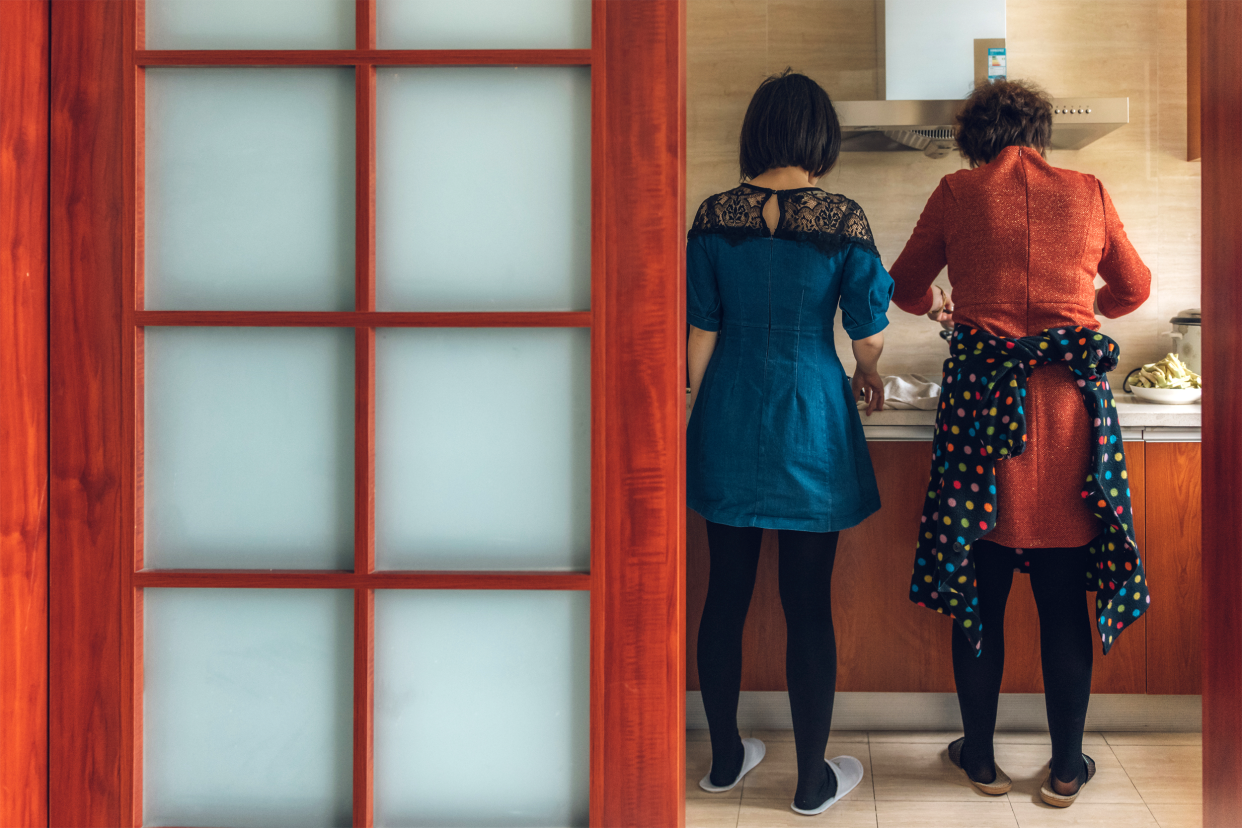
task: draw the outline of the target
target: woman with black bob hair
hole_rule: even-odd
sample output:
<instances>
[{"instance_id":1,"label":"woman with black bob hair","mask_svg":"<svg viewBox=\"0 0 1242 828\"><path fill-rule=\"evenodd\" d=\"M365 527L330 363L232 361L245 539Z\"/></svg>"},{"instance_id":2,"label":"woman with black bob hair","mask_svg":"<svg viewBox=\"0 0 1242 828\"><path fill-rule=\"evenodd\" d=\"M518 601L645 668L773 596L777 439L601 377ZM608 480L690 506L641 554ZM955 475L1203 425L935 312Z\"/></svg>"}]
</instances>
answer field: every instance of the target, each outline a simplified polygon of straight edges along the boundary
<instances>
[{"instance_id":1,"label":"woman with black bob hair","mask_svg":"<svg viewBox=\"0 0 1242 828\"><path fill-rule=\"evenodd\" d=\"M1051 745L1050 767L1039 794L1049 806L1068 807L1095 773L1095 762L1081 751L1092 680L1094 635L1099 635L1104 653L1144 613L1150 600L1134 534L1128 480L1116 407L1106 376L1117 364L1120 347L1100 331L1098 316L1113 318L1135 311L1148 297L1151 274L1128 239L1107 190L1096 177L1049 164L1053 108L1045 92L1021 80L980 84L958 114L957 144L972 168L943 177L892 270L897 306L954 328L938 414L932 473L917 548L910 600L954 619L951 655L965 736L947 745L948 757L981 793L1000 796L1013 784L996 764L993 741L1005 658L1005 610L1015 571L1028 575L1038 611L1042 668ZM947 265L952 297L932 283ZM1096 591L1095 632L1084 595Z\"/></svg>"},{"instance_id":2,"label":"woman with black bob hair","mask_svg":"<svg viewBox=\"0 0 1242 828\"><path fill-rule=\"evenodd\" d=\"M692 407L687 437L687 504L706 518L710 560L709 586L698 635L697 664L712 746L712 767L699 784L710 793L730 790L763 758L765 747L759 739L740 739L737 726L743 628L755 580L763 529L779 530L779 589L787 626L786 668L799 777L791 808L801 814L819 814L844 796L863 778L862 764L848 755L825 761L835 693L836 649L831 603L831 579L839 531L855 525L880 508L879 497L856 403L861 398L869 414L883 407L883 385L877 370L892 282L881 263L864 213L857 203L814 186L837 160L842 134L829 96L811 78L787 71L763 81L750 103L742 126L740 148L741 186L705 199L688 234L687 263L689 337L687 351ZM834 321L839 307L857 364L851 383L834 348Z\"/></svg>"}]
</instances>

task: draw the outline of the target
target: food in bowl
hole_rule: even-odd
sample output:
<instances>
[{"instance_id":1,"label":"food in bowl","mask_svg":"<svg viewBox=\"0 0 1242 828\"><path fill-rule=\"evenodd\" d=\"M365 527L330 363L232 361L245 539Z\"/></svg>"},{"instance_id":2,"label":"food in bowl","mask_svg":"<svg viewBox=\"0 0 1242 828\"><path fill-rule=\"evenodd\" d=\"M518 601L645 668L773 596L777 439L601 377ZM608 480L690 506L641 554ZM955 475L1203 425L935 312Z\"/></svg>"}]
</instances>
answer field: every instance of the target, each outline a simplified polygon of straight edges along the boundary
<instances>
[{"instance_id":1,"label":"food in bowl","mask_svg":"<svg viewBox=\"0 0 1242 828\"><path fill-rule=\"evenodd\" d=\"M1194 403L1200 401L1202 394L1202 388L1151 388L1135 385L1131 385L1131 391L1139 401L1171 405L1181 405Z\"/></svg>"},{"instance_id":2,"label":"food in bowl","mask_svg":"<svg viewBox=\"0 0 1242 828\"><path fill-rule=\"evenodd\" d=\"M1179 389L1186 390L1202 388L1201 377L1186 366L1176 354L1171 353L1157 362L1144 365L1129 382L1131 390L1138 396L1143 396L1138 393L1138 389Z\"/></svg>"}]
</instances>

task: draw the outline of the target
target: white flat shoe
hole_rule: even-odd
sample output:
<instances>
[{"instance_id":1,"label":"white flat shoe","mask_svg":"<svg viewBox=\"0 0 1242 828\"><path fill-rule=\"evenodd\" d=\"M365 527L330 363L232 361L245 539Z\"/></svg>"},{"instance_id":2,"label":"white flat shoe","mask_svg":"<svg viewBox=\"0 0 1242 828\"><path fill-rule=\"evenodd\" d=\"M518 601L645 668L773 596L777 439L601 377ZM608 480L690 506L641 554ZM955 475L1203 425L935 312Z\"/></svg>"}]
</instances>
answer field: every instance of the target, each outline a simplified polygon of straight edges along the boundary
<instances>
[{"instance_id":1,"label":"white flat shoe","mask_svg":"<svg viewBox=\"0 0 1242 828\"><path fill-rule=\"evenodd\" d=\"M816 815L824 812L858 786L864 775L863 766L859 760L851 756L839 756L827 761L828 766L833 770L837 779L837 789L836 794L814 809L801 809L792 804L791 809L798 814L807 815Z\"/></svg>"},{"instance_id":2,"label":"white flat shoe","mask_svg":"<svg viewBox=\"0 0 1242 828\"><path fill-rule=\"evenodd\" d=\"M747 738L742 740L744 751L744 757L742 767L736 779L730 784L726 786L716 786L712 784L710 770L708 774L700 780L699 786L707 792L718 793L729 791L738 785L746 774L760 763L765 755L767 749L761 740L753 738Z\"/></svg>"}]
</instances>

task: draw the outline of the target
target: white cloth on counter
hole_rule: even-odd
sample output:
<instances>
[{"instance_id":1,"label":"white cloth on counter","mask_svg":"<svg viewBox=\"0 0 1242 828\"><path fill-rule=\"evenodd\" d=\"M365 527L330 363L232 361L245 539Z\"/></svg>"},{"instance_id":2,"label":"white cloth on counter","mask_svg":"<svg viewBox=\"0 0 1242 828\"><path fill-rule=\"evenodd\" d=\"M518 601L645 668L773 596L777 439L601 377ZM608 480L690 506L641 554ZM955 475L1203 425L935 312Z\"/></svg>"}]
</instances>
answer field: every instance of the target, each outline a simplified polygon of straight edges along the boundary
<instances>
[{"instance_id":1,"label":"white cloth on counter","mask_svg":"<svg viewBox=\"0 0 1242 828\"><path fill-rule=\"evenodd\" d=\"M884 408L898 410L935 410L938 406L941 387L938 383L922 375L883 376L885 399ZM865 408L865 402L859 401L857 405L859 409Z\"/></svg>"}]
</instances>

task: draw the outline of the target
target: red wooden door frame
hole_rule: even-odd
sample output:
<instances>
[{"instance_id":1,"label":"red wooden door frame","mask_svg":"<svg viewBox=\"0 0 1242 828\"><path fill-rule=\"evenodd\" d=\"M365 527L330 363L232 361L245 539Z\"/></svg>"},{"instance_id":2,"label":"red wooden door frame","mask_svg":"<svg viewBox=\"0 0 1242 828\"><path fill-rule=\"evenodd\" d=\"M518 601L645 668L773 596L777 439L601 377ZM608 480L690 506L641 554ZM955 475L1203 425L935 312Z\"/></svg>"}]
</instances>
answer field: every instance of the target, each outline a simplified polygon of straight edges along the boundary
<instances>
[{"instance_id":1,"label":"red wooden door frame","mask_svg":"<svg viewBox=\"0 0 1242 828\"><path fill-rule=\"evenodd\" d=\"M593 338L595 467L593 489L592 636L591 821L597 825L680 825L682 821L684 558L681 251L684 214L684 9L680 0L597 1L594 14L593 233ZM141 194L125 183L140 180L135 164L142 85L132 76L136 6L126 0L56 0L51 11L51 402L51 616L50 735L47 773L52 825L109 826L137 824L140 818L140 695L132 676L140 641L140 605L134 605L134 585L153 585L165 576L132 572L136 491L137 446L126 424L142 410L135 395L132 325L165 321L126 305L140 263L130 258ZM359 49L372 46L374 12L359 15ZM435 62L498 62L475 54L436 55ZM361 172L374 136L359 134ZM360 274L369 266L369 246L359 237ZM359 106L368 106L367 78L359 77ZM298 62L299 55L259 57L262 62ZM359 291L360 310L368 311L373 294ZM356 750L369 751L369 733L359 733ZM172 62L170 56L147 52L151 62ZM347 314L329 324L361 324ZM370 665L365 655L356 662L365 675ZM206 314L195 323L223 322Z\"/></svg>"},{"instance_id":2,"label":"red wooden door frame","mask_svg":"<svg viewBox=\"0 0 1242 828\"><path fill-rule=\"evenodd\" d=\"M1242 362L1238 361L1242 350L1242 3L1237 0L1207 0L1201 3L1202 199L1202 291L1205 388L1204 392L1202 469L1203 479L1203 771L1204 825L1208 828L1225 828L1242 825Z\"/></svg>"},{"instance_id":3,"label":"red wooden door frame","mask_svg":"<svg viewBox=\"0 0 1242 828\"><path fill-rule=\"evenodd\" d=\"M118 108L105 105L121 89L121 3L56 1L53 31L56 77L53 111L52 238L54 367L82 357L77 374L96 373L97 381L78 386L58 370L52 375L56 412L50 461L55 642L72 657L75 670L53 677L51 704L57 747L45 765L41 718L48 710L48 687L39 655L45 647L48 466L46 373L39 366L46 343L47 283L38 284L47 267L46 154L37 150L48 135L47 0L7 0L0 4L0 102L6 114L0 148L0 217L0 391L5 443L0 458L0 553L3 559L0 611L0 707L7 721L0 749L0 821L16 825L45 825L49 769L59 796L73 796L73 824L121 825L123 728L128 716L116 687L98 679L116 672L122 636L119 617L77 597L94 592L115 603L121 578L105 552L117 548L122 494L109 472L123 443L117 423L103 414L117 405L121 384L116 305L93 304L84 288L119 291L121 121ZM1207 335L1205 372L1211 380L1205 397L1204 524L1205 629L1204 762L1205 825L1242 825L1242 610L1237 599L1242 592L1242 448L1236 429L1242 418L1242 382L1235 382L1242 339L1242 167L1242 55L1242 13L1236 0L1205 2L1204 81L1203 293ZM680 210L656 209L664 186L680 192L682 89L645 85L651 76L681 77L679 38L684 15L672 2L609 2L610 94L639 96L649 123L607 123L653 175L648 181L617 164L607 172L607 197L595 205L650 231L636 249L613 245L608 266L629 279L616 279L608 318L621 319L626 306L655 305L640 336L617 346L633 360L644 347L677 354L670 318L679 316ZM680 660L674 652L684 641L644 639L607 656L632 672L613 671L603 690L608 739L594 761L596 824L669 824L669 799L680 797L680 732ZM655 626L682 613L680 578L680 479L627 457L638 436L680 444L679 393L665 399L625 398L604 426L620 462L610 467L655 508L610 526L629 546L603 576L610 587L610 613ZM674 384L659 373L646 377L646 393ZM609 380L623 385L627 365L619 357ZM668 648L667 657L651 658L646 650Z\"/></svg>"},{"instance_id":4,"label":"red wooden door frame","mask_svg":"<svg viewBox=\"0 0 1242 828\"><path fill-rule=\"evenodd\" d=\"M49 10L47 0L0 2L0 157L0 734L0 825L45 825L47 817L47 403L48 42Z\"/></svg>"}]
</instances>

